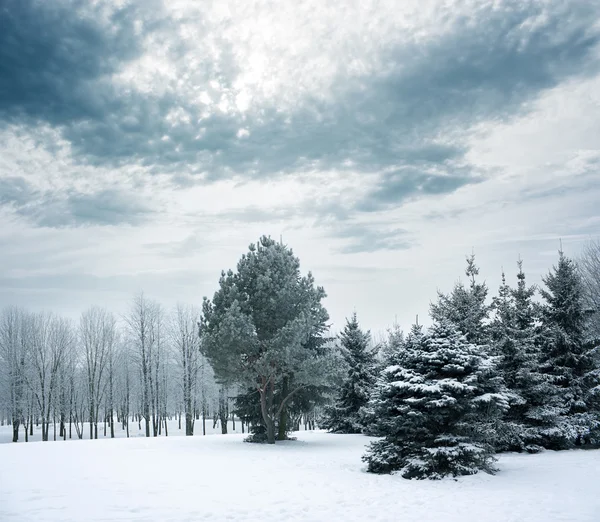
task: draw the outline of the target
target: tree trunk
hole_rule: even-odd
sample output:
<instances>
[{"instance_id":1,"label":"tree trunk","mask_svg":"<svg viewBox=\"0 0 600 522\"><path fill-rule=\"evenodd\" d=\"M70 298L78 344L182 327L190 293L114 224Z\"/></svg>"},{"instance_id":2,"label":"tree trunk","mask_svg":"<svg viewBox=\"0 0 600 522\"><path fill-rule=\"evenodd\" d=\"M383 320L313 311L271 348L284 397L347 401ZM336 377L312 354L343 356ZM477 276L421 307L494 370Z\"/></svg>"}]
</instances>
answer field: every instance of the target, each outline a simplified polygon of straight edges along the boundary
<instances>
[{"instance_id":1,"label":"tree trunk","mask_svg":"<svg viewBox=\"0 0 600 522\"><path fill-rule=\"evenodd\" d=\"M286 406L282 406L279 418L278 433L277 440L286 440L287 436L288 410ZM289 381L288 377L284 377L282 385L282 391L281 396L283 401L288 396L289 390Z\"/></svg>"},{"instance_id":2,"label":"tree trunk","mask_svg":"<svg viewBox=\"0 0 600 522\"><path fill-rule=\"evenodd\" d=\"M19 424L20 426L19 420L17 420L13 419L13 427L12 425L13 431L13 435L12 442L18 442L18 438L19 434L18 435L19 428ZM26 430L27 432L27 427Z\"/></svg>"},{"instance_id":3,"label":"tree trunk","mask_svg":"<svg viewBox=\"0 0 600 522\"><path fill-rule=\"evenodd\" d=\"M272 403L273 388L267 383L259 390L260 394L261 412L262 413L263 421L265 425L267 433L267 440L268 444L275 444L275 429L274 422L271 416L269 411L268 404Z\"/></svg>"}]
</instances>

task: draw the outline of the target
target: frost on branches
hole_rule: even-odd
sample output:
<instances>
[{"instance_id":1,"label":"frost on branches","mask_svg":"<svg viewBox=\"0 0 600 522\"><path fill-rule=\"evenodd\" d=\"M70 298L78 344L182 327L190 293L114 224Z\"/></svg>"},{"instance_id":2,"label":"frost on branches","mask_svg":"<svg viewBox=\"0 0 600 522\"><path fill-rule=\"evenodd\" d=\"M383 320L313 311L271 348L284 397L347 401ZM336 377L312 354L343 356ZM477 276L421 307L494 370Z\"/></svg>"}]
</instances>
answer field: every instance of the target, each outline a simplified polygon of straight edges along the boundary
<instances>
[{"instance_id":1,"label":"frost on branches","mask_svg":"<svg viewBox=\"0 0 600 522\"><path fill-rule=\"evenodd\" d=\"M507 395L497 385L490 363L482 356L479 347L468 342L455 326L447 321L435 322L425 335L416 324L407 337L401 364L387 367L380 376L371 404L385 438L371 444L363 459L368 465L368 471L378 473L399 471L404 478L441 478L449 475L454 476L476 474L479 470L494 473L494 448L487 439L489 422L508 407Z\"/></svg>"}]
</instances>

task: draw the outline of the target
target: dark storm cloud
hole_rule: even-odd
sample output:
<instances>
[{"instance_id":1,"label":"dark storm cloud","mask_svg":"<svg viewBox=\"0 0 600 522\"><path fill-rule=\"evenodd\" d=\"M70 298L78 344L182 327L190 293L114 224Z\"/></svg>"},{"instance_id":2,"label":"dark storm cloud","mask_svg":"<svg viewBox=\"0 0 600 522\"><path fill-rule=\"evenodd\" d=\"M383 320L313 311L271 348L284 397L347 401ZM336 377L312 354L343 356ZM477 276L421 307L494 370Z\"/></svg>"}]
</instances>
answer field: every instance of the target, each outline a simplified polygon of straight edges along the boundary
<instances>
[{"instance_id":1,"label":"dark storm cloud","mask_svg":"<svg viewBox=\"0 0 600 522\"><path fill-rule=\"evenodd\" d=\"M43 120L60 129L72 145L76 160L100 165L143 164L162 172L172 172L178 185L192 183L188 173L200 173L208 180L239 174L258 178L305 168L350 168L368 173L396 169L396 174L386 174L358 205L364 210L377 210L414 196L448 193L475 180L467 165L456 170L464 155L463 134L474 123L491 119L507 119L526 110L523 104L569 77L594 73L593 51L597 48L600 36L596 22L600 9L595 3L582 0L565 3L508 2L498 6L480 6L471 16L456 18L452 30L427 43L390 46L384 51L385 70L365 78L339 78L330 101L305 98L290 114L268 107L253 108L245 115L217 112L198 122L199 110L175 88L161 95L121 90L110 83L107 75L141 53L141 44L134 30L135 20L144 20L146 35L157 30L164 38L171 30L176 43L169 48L169 57L182 68L186 62L186 44L178 41L173 20L160 19L144 2L115 12L108 26L98 23L84 1L46 2L8 0L3 10L0 31L0 117L9 122ZM231 49L223 42L220 62L200 65L207 83L192 86L210 91L210 80L216 77L227 86L233 83L237 72ZM165 117L174 109L187 111L191 122L171 125ZM248 129L249 136L237 137L239 128Z\"/></svg>"},{"instance_id":2,"label":"dark storm cloud","mask_svg":"<svg viewBox=\"0 0 600 522\"><path fill-rule=\"evenodd\" d=\"M23 178L18 177L0 178L0 205L11 209L28 220L36 226L57 228L92 225L107 225L138 224L149 218L152 213L150 207L135 194L121 190L107 189L92 193L48 191L37 190Z\"/></svg>"},{"instance_id":3,"label":"dark storm cloud","mask_svg":"<svg viewBox=\"0 0 600 522\"><path fill-rule=\"evenodd\" d=\"M89 2L81 0L5 0L0 9L0 116L5 120L17 120L30 118L34 121L43 120L55 125L69 124L86 119L100 121L112 104L110 87L102 82L105 75L115 72L122 62L131 59L140 53L140 43L134 35L135 10L131 7L115 11L106 25L100 23Z\"/></svg>"}]
</instances>

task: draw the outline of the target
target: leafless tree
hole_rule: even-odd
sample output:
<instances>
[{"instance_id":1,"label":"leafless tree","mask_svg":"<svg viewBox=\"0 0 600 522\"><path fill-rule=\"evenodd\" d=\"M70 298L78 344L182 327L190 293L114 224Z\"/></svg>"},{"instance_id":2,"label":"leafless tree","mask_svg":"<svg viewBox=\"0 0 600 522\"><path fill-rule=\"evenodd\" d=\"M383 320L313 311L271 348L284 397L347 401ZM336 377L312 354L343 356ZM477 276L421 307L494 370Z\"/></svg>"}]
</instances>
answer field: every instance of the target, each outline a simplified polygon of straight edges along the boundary
<instances>
[{"instance_id":1,"label":"leafless tree","mask_svg":"<svg viewBox=\"0 0 600 522\"><path fill-rule=\"evenodd\" d=\"M194 434L194 400L200 366L200 361L198 327L199 311L191 306L185 306L178 304L172 315L170 323L170 335L172 346L176 349L181 376L183 399L183 405L185 417L185 431L187 437Z\"/></svg>"},{"instance_id":2,"label":"leafless tree","mask_svg":"<svg viewBox=\"0 0 600 522\"><path fill-rule=\"evenodd\" d=\"M88 408L88 415L90 434L90 438L98 438L98 428L99 408L104 396L107 384L107 380L105 375L114 347L116 332L116 322L112 314L103 309L94 307L85 312L81 317L79 333L81 343L85 356L85 366L87 378Z\"/></svg>"},{"instance_id":3,"label":"leafless tree","mask_svg":"<svg viewBox=\"0 0 600 522\"><path fill-rule=\"evenodd\" d=\"M130 342L133 348L132 352L139 367L141 380L141 415L145 420L145 435L150 438L151 408L154 404L153 369L157 340L157 324L160 314L160 308L158 304L145 298L144 294L140 293L134 299L129 313L125 317Z\"/></svg>"},{"instance_id":4,"label":"leafless tree","mask_svg":"<svg viewBox=\"0 0 600 522\"><path fill-rule=\"evenodd\" d=\"M40 313L28 317L27 324L31 328L27 330L28 348L30 354L31 370L26 373L26 381L34 397L41 416L42 428L42 440L47 442L49 433L49 425L60 384L60 371L71 346L74 341L73 328L69 322L48 313Z\"/></svg>"},{"instance_id":5,"label":"leafless tree","mask_svg":"<svg viewBox=\"0 0 600 522\"><path fill-rule=\"evenodd\" d=\"M15 307L11 307L4 310L0 318L0 358L4 372L3 378L7 392L7 400L10 410L10 418L13 430L13 443L18 441L20 423L24 422L26 402L25 378L27 350L25 335L25 312ZM27 432L27 425L24 430Z\"/></svg>"},{"instance_id":6,"label":"leafless tree","mask_svg":"<svg viewBox=\"0 0 600 522\"><path fill-rule=\"evenodd\" d=\"M590 327L589 331L593 340L600 341L600 239L590 240L584 247L579 259L579 265L582 275L586 291L586 297L591 314L591 318L589 323Z\"/></svg>"}]
</instances>

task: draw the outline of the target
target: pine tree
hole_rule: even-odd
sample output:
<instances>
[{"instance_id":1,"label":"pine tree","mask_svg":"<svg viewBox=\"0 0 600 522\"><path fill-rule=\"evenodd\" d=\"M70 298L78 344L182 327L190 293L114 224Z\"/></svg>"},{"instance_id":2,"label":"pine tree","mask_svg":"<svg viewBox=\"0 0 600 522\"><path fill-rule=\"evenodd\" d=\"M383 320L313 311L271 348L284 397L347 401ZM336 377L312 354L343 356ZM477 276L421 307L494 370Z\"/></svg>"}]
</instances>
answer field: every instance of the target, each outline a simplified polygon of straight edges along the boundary
<instances>
[{"instance_id":1,"label":"pine tree","mask_svg":"<svg viewBox=\"0 0 600 522\"><path fill-rule=\"evenodd\" d=\"M322 423L323 428L336 433L361 433L365 425L361 417L361 410L368 402L375 380L374 374L375 366L375 353L370 348L370 333L362 331L358 322L356 312L351 319L347 320L344 330L340 336L343 355L348 367L347 377L343 384L339 395L334 405L326 411L325 417Z\"/></svg>"},{"instance_id":2,"label":"pine tree","mask_svg":"<svg viewBox=\"0 0 600 522\"><path fill-rule=\"evenodd\" d=\"M461 282L457 282L452 292L448 295L438 292L438 302L431 305L430 310L431 317L437 322L448 321L455 325L466 336L468 341L481 345L485 345L489 337L485 322L489 315L490 307L486 303L488 291L486 283L479 283L476 278L479 273L479 269L475 263L475 257L472 255L467 258L467 266L465 273L469 279L469 286L467 287Z\"/></svg>"},{"instance_id":3,"label":"pine tree","mask_svg":"<svg viewBox=\"0 0 600 522\"><path fill-rule=\"evenodd\" d=\"M491 419L500 415L508 406L506 395L497 389L498 383L493 374L493 367L481 354L479 347L468 342L455 326L448 321L434 323L425 336L418 325L413 326L406 340L404 355L397 365L390 366L381 373L372 400L372 406L379 419L381 431L385 433L385 438L371 444L363 459L368 463L368 471L379 473L398 471L406 478L441 478L448 475L454 476L472 474L482 469L493 474L493 446L486 440L489 435L487 427Z\"/></svg>"},{"instance_id":4,"label":"pine tree","mask_svg":"<svg viewBox=\"0 0 600 522\"><path fill-rule=\"evenodd\" d=\"M585 343L586 322L587 318L583 283L577 265L560 250L558 263L543 280L546 287L540 291L545 303L542 309L542 352L540 370L546 378L551 390L551 394L546 407L549 413L556 416L557 429L544 431L546 446L558 449L568 447L597 439L600 428L600 421L597 411L591 407L596 402L596 391L598 386L597 371L590 347Z\"/></svg>"},{"instance_id":5,"label":"pine tree","mask_svg":"<svg viewBox=\"0 0 600 522\"><path fill-rule=\"evenodd\" d=\"M294 395L307 387L320 385L327 381L330 362L327 351L312 340L325 336L329 315L321 303L326 295L322 287L316 286L312 274L301 276L299 260L287 246L263 236L256 245L252 244L237 264L237 272L222 273L219 287L212 300L204 299L200 327L202 351L209 361L218 379L224 383L256 388L255 398L260 406L262 422L266 430L268 443L275 443L276 438L284 438L287 424L287 405Z\"/></svg>"}]
</instances>

